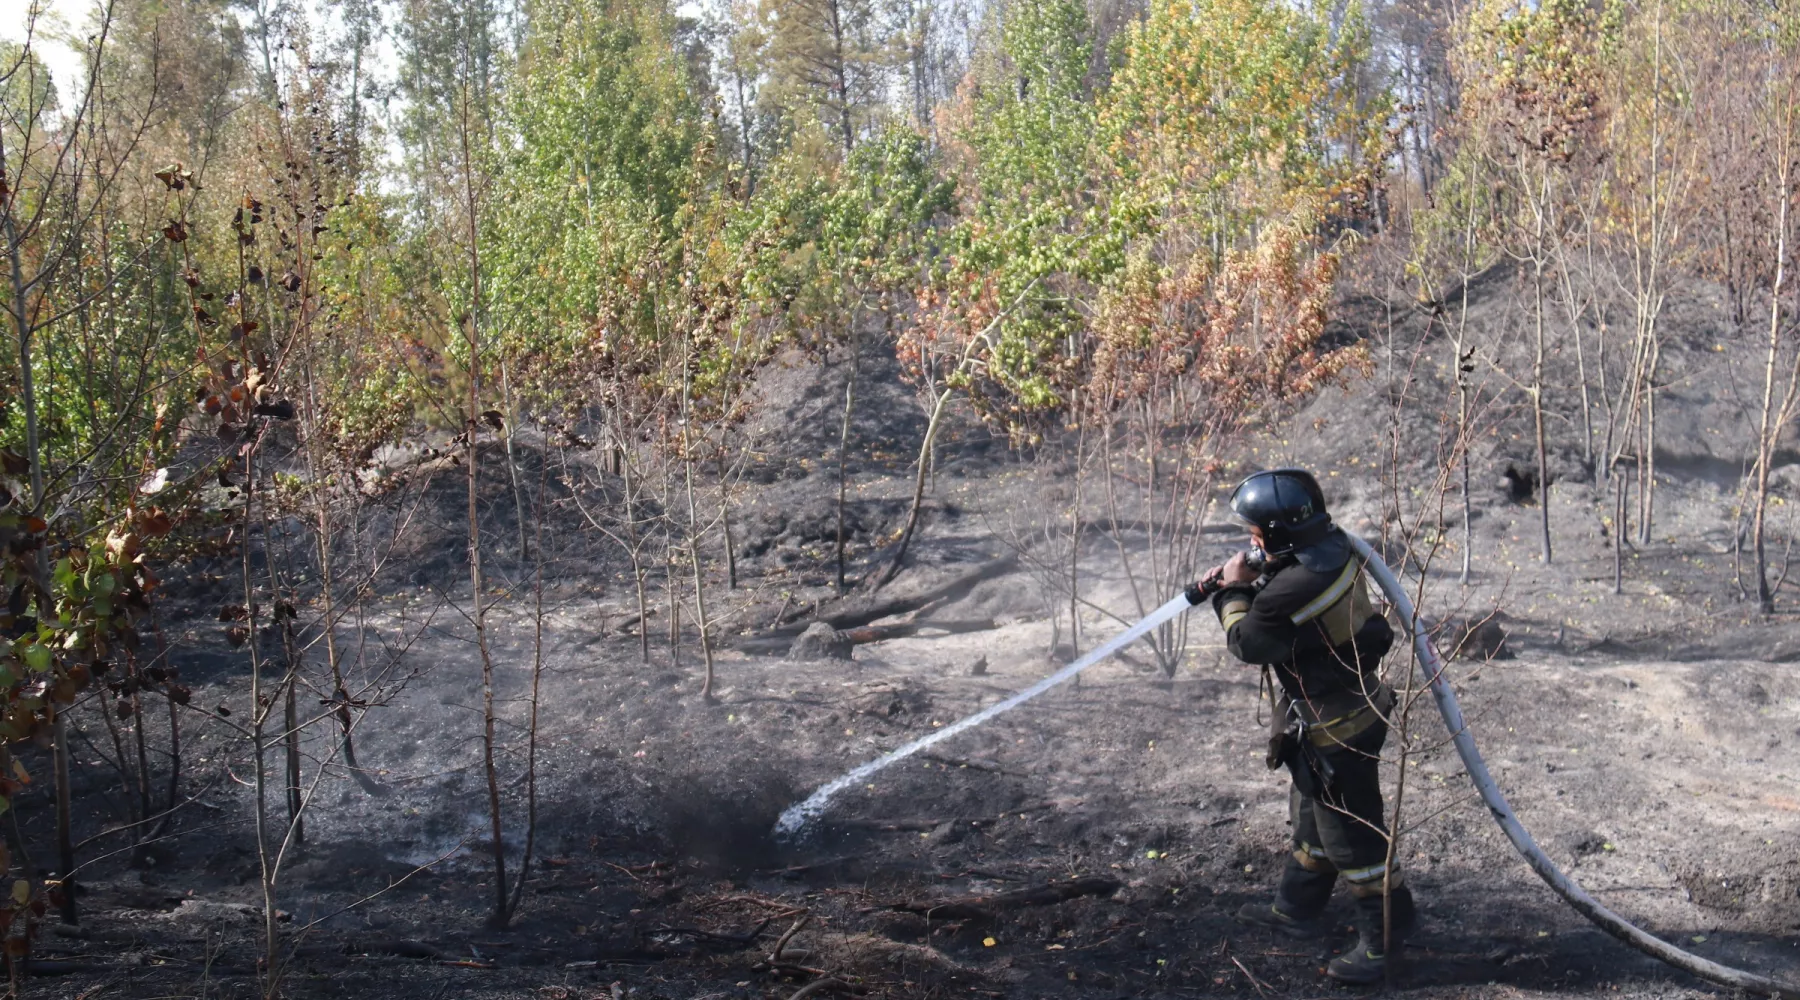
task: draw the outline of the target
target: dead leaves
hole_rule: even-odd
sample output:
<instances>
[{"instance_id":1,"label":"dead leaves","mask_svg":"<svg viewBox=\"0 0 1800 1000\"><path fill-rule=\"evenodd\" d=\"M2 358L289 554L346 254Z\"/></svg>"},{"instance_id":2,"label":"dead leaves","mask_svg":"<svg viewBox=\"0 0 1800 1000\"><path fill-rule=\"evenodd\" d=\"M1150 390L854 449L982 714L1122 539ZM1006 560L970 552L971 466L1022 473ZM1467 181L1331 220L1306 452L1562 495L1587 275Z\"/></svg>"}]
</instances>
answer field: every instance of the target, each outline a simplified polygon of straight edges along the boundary
<instances>
[{"instance_id":1,"label":"dead leaves","mask_svg":"<svg viewBox=\"0 0 1800 1000\"><path fill-rule=\"evenodd\" d=\"M165 512L158 508L153 508L139 513L133 520L139 532L146 536L158 538L166 536L173 530L173 519Z\"/></svg>"},{"instance_id":2,"label":"dead leaves","mask_svg":"<svg viewBox=\"0 0 1800 1000\"><path fill-rule=\"evenodd\" d=\"M165 185L165 188L173 192L178 192L191 188L196 191L200 190L200 186L196 182L195 176L181 162L177 161L154 172L154 177Z\"/></svg>"}]
</instances>

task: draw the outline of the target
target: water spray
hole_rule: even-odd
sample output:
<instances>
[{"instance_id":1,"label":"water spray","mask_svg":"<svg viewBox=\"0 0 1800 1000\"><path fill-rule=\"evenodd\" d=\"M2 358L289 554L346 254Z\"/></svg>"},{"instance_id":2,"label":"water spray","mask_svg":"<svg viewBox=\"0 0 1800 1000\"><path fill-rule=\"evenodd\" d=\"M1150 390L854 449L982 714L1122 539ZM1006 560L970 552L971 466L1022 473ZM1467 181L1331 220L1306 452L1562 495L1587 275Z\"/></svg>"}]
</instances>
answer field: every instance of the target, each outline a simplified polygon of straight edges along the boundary
<instances>
[{"instance_id":1,"label":"water spray","mask_svg":"<svg viewBox=\"0 0 1800 1000\"><path fill-rule=\"evenodd\" d=\"M1187 595L1169 601L1117 636L1065 667L1006 699L887 753L820 787L806 799L782 812L774 830L778 839L794 838L824 812L835 795L898 762L1012 709L1073 678L1083 671L1133 643L1157 627L1177 617L1192 606Z\"/></svg>"},{"instance_id":2,"label":"water spray","mask_svg":"<svg viewBox=\"0 0 1800 1000\"><path fill-rule=\"evenodd\" d=\"M1635 949L1707 981L1782 1000L1800 1000L1800 988L1704 959L1651 935L1603 906L1558 868L1524 828L1491 775L1473 739L1447 676L1446 668L1401 581L1364 540L1346 532L1367 573L1380 586L1408 632L1431 691L1465 769L1490 812L1516 850L1553 891L1590 922ZM898 762L1014 708L1067 681L1203 601L1220 588L1216 574L1201 581L1087 655L1012 696L867 763L830 782L780 815L775 831L778 839L793 839L824 812L836 794ZM1261 553L1252 549L1245 558L1253 567L1261 561Z\"/></svg>"}]
</instances>

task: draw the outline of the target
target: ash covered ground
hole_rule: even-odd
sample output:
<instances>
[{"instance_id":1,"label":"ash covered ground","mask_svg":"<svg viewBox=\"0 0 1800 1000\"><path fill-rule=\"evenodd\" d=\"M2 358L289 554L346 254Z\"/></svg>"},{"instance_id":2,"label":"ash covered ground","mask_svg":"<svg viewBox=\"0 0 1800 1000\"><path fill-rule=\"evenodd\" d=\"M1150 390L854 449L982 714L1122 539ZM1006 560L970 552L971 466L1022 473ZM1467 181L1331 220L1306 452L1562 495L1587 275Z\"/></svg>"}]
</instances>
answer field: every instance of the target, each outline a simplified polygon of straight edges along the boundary
<instances>
[{"instance_id":1,"label":"ash covered ground","mask_svg":"<svg viewBox=\"0 0 1800 1000\"><path fill-rule=\"evenodd\" d=\"M1017 512L1047 505L1056 470L964 421L942 452L932 506L911 567L878 595L833 600L827 556L835 535L835 421L844 368L795 362L770 375L760 448L734 498L741 586L731 591L711 558L718 625L717 700L703 702L693 631L671 656L664 611L650 618L651 657L640 659L636 602L614 547L557 507L544 624L536 856L512 930L484 928L493 893L480 739L481 665L472 639L457 523L461 479L416 480L417 511L362 617L339 630L356 678L384 676L392 697L362 714L354 739L362 779L345 769L330 725L309 728L305 839L289 856L277 886L293 957L284 992L291 997L785 998L826 977L865 997L1349 996L1320 975L1327 958L1350 940L1348 902L1335 901L1336 936L1312 946L1235 926L1230 911L1270 892L1287 844L1285 775L1264 770L1257 674L1226 657L1210 614L1190 618L1190 646L1172 678L1140 650L848 791L805 841L779 844L770 834L779 811L848 768L1010 694L1067 661L1067 631L1052 627L1040 581L1016 560ZM1731 586L1734 485L1708 438L1710 400L1691 387L1689 448L1665 462L1656 539L1626 554L1624 595L1614 596L1603 499L1572 473L1553 486L1557 562L1537 562L1536 507L1509 497L1499 476L1526 455L1502 424L1477 465L1476 574L1459 587L1451 554L1431 562L1425 607L1440 619L1492 620L1507 636L1496 657L1491 628L1453 666L1453 680L1496 777L1541 845L1608 906L1686 948L1731 964L1800 981L1800 721L1800 621L1754 615ZM183 807L144 851L101 857L82 872L82 925L46 931L34 996L250 998L258 989L260 899L247 748L221 719L184 722ZM1693 997L1720 992L1657 965L1583 923L1525 869L1475 798L1427 703L1411 725L1402 860L1425 914L1393 992L1420 997ZM1328 393L1254 444L1245 465L1298 461L1320 468L1346 527L1379 534L1391 506L1379 429L1398 419L1406 449L1428 449L1441 390L1422 369L1410 403L1379 376ZM851 577L869 576L903 515L923 416L893 372L874 367L854 437ZM523 565L508 566L505 476L496 452L487 504L497 542L493 641L511 872L523 847L525 728L536 621ZM248 707L247 655L228 646L214 610L229 594L230 565L201 561L173 574L161 627L198 707ZM1082 548L1084 649L1138 611L1121 562L1143 554L1094 536ZM89 717L76 741L81 835L115 823L118 777L99 762L112 737ZM848 626L912 625L840 659L793 661L782 650L815 615ZM944 918L935 903L1077 881L1098 891L1056 903ZM855 612L910 597L933 601L883 620ZM20 810L48 809L41 789L20 798ZM123 846L116 836L84 849L89 858ZM543 459L527 438L523 473Z\"/></svg>"}]
</instances>

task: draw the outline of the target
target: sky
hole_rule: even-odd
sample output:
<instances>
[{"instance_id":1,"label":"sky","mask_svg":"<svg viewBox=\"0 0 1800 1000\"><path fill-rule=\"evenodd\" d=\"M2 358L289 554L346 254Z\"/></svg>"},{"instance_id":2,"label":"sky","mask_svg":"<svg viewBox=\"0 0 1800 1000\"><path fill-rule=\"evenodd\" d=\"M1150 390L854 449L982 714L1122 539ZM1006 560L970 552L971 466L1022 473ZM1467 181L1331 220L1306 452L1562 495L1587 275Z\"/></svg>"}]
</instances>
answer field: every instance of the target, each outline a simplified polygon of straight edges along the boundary
<instances>
[{"instance_id":1,"label":"sky","mask_svg":"<svg viewBox=\"0 0 1800 1000\"><path fill-rule=\"evenodd\" d=\"M0 0L0 40L18 43L25 40L25 30L34 1L41 10L34 47L39 57L49 68L56 82L59 95L73 94L82 69L77 51L60 39L84 24L93 0Z\"/></svg>"}]
</instances>

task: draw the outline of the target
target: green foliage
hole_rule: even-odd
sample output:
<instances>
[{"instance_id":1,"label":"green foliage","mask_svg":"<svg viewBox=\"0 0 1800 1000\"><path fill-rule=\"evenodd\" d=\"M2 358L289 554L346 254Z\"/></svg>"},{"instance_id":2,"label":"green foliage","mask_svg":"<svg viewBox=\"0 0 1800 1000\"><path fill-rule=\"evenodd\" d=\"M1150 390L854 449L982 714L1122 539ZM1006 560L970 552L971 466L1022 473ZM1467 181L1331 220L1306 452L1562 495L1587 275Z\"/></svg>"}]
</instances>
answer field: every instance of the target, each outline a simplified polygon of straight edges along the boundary
<instances>
[{"instance_id":1,"label":"green foliage","mask_svg":"<svg viewBox=\"0 0 1800 1000\"><path fill-rule=\"evenodd\" d=\"M1491 239L1492 217L1497 208L1494 189L1480 159L1471 147L1466 147L1451 159L1444 174L1434 186L1432 204L1411 218L1411 256L1405 266L1407 276L1416 282L1418 302L1428 303L1441 301L1451 288L1495 262L1500 254Z\"/></svg>"},{"instance_id":2,"label":"green foliage","mask_svg":"<svg viewBox=\"0 0 1800 1000\"><path fill-rule=\"evenodd\" d=\"M319 311L311 330L317 338L300 347L297 361L313 388L308 419L312 442L325 448L342 463L356 464L379 444L409 427L426 400L431 358L420 329L420 318L436 313L411 284L409 263L386 201L364 194L353 194L331 213L329 231L320 235L313 275Z\"/></svg>"},{"instance_id":3,"label":"green foliage","mask_svg":"<svg viewBox=\"0 0 1800 1000\"><path fill-rule=\"evenodd\" d=\"M985 333L979 377L959 379L983 408L1018 434L1026 434L1025 414L1059 406L1069 385L1067 361L1081 353L1079 343L1087 322L1080 300L1093 281L1117 265L1116 245L1103 219L1093 210L1095 102L1084 78L1092 43L1084 4L1070 0L1030 0L1006 8L1000 46L979 65L953 111L952 149L958 153L964 199L962 221L949 236L950 259L928 324L903 345L903 356L921 376L933 355L963 356L970 338Z\"/></svg>"},{"instance_id":4,"label":"green foliage","mask_svg":"<svg viewBox=\"0 0 1800 1000\"><path fill-rule=\"evenodd\" d=\"M981 364L966 382L986 411L1027 436L1035 414L1064 412L1083 391L1095 405L1112 406L1147 387L1152 372L1178 372L1228 329L1252 339L1230 350L1287 345L1258 355L1314 370L1309 347L1321 331L1305 280L1331 282L1327 229L1365 217L1383 164L1390 101L1357 87L1370 47L1366 26L1353 8L1333 32L1325 5L1305 10L1269 0L1158 0L1126 34L1106 92L1086 92L1087 26L1082 4L1047 0L1008 7L1003 43L964 98L957 129L967 200L934 331L912 345L915 355L960 353L978 333ZM1264 278L1296 312L1293 327L1240 331L1234 319Z\"/></svg>"},{"instance_id":5,"label":"green foliage","mask_svg":"<svg viewBox=\"0 0 1800 1000\"><path fill-rule=\"evenodd\" d=\"M8 502L0 503L0 592L7 596L0 613L0 653L0 740L10 743L47 735L55 714L70 705L90 680L122 662L138 646L137 621L149 611L148 597L158 582L142 559L145 540L169 533L171 519L154 507L134 512L87 544L61 546L53 562L46 555L51 542L48 523L24 511L15 481L7 483ZM19 786L12 775L0 775L0 811ZM170 688L171 697L186 698L186 689Z\"/></svg>"},{"instance_id":6,"label":"green foliage","mask_svg":"<svg viewBox=\"0 0 1800 1000\"><path fill-rule=\"evenodd\" d=\"M767 80L758 100L791 131L803 131L817 125L829 138L829 155L814 162L817 168L847 155L861 139L877 128L879 109L890 57L882 31L884 10L873 0L760 0L760 17L768 27Z\"/></svg>"},{"instance_id":7,"label":"green foliage","mask_svg":"<svg viewBox=\"0 0 1800 1000\"><path fill-rule=\"evenodd\" d=\"M846 164L829 176L787 181L778 170L750 210L774 223L768 231L782 235L760 251L753 279L767 297L753 303L766 314L781 312L785 329L815 347L853 336L855 326L868 312L894 311L898 296L913 289L937 265L939 220L954 209L954 185L941 177L924 137L904 125L882 130L856 148Z\"/></svg>"},{"instance_id":8,"label":"green foliage","mask_svg":"<svg viewBox=\"0 0 1800 1000\"><path fill-rule=\"evenodd\" d=\"M1145 20L1131 29L1126 61L1116 74L1102 122L1108 169L1117 184L1115 215L1132 224L1167 228L1174 219L1193 240L1209 249L1214 266L1265 220L1296 212L1353 215L1367 210L1366 191L1380 172L1390 103L1385 95L1360 93L1355 83L1368 56L1368 31L1354 6L1336 33L1329 28L1324 4L1306 10L1268 0L1155 0Z\"/></svg>"},{"instance_id":9,"label":"green foliage","mask_svg":"<svg viewBox=\"0 0 1800 1000\"><path fill-rule=\"evenodd\" d=\"M1466 82L1466 116L1492 139L1507 138L1522 151L1568 159L1577 152L1581 126L1592 118L1599 97L1595 75L1603 20L1595 6L1586 0L1486 0L1473 6L1463 21L1457 53L1460 73ZM1604 20L1609 35L1616 39L1619 27L1616 7Z\"/></svg>"},{"instance_id":10,"label":"green foliage","mask_svg":"<svg viewBox=\"0 0 1800 1000\"><path fill-rule=\"evenodd\" d=\"M555 385L560 374L593 370L595 348L623 337L655 339L660 322L655 300L668 277L666 251L681 235L682 217L697 184L706 126L688 79L686 65L673 50L669 14L652 4L590 0L543 0L534 8L505 122L508 133L491 161L497 192L483 222L488 294L484 314L506 356L517 359L545 399L568 387Z\"/></svg>"}]
</instances>

